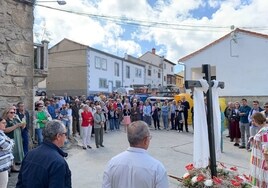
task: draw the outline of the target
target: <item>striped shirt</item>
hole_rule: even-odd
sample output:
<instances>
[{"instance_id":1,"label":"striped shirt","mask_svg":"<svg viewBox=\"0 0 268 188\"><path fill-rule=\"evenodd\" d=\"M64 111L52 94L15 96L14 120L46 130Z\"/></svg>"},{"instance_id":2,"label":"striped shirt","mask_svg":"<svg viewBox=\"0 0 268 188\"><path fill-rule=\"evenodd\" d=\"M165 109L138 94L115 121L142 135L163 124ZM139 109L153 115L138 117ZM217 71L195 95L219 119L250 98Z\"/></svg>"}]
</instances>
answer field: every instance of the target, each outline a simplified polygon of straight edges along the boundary
<instances>
[{"instance_id":1,"label":"striped shirt","mask_svg":"<svg viewBox=\"0 0 268 188\"><path fill-rule=\"evenodd\" d=\"M0 130L0 172L2 172L7 170L12 166L13 160L14 156L13 158L12 149L14 144L13 140L6 136L2 130Z\"/></svg>"},{"instance_id":2,"label":"striped shirt","mask_svg":"<svg viewBox=\"0 0 268 188\"><path fill-rule=\"evenodd\" d=\"M264 153L266 153L267 155L268 149L268 127L264 126L266 127L261 128L259 132L254 136L254 139L252 143L252 150L250 164L250 176L251 182L252 184L261 188L267 188L268 186L268 171L266 162L264 158Z\"/></svg>"}]
</instances>

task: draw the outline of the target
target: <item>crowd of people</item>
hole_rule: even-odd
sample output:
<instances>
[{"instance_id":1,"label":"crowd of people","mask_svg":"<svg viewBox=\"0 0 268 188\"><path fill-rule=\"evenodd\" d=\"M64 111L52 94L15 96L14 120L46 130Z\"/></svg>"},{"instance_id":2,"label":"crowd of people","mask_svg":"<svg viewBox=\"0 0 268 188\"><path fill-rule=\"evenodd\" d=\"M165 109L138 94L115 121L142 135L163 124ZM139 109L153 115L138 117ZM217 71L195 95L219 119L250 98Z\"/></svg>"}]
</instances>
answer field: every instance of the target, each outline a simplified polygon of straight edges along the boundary
<instances>
[{"instance_id":1,"label":"crowd of people","mask_svg":"<svg viewBox=\"0 0 268 188\"><path fill-rule=\"evenodd\" d=\"M157 100L153 102L148 99L143 101L136 97L128 98L115 93L108 96L101 95L97 95L93 98L79 97L69 97L66 92L62 97L41 98L35 104L32 124L29 112L25 108L22 102L6 108L0 121L0 187L6 187L8 180L8 171L13 172L20 172L19 178L18 187L23 187L23 177L31 179L22 175L30 168L40 170L31 159L40 154L39 149L34 150L28 155L30 143L35 143L45 150L56 150L55 156L61 161L66 154L60 148L67 144L71 139L78 138L82 138L82 150L92 149L91 137L95 137L95 144L96 148L104 147L104 132L110 132L117 131L123 128L128 135L129 142L131 147L137 147L132 142L130 137L134 130L129 129L130 125L140 129L144 130L144 135L137 139L138 147L142 145L142 149L148 149L148 141L149 129L162 130L173 130L179 132L185 131L189 133L188 124L188 112L190 108L189 102L183 97L178 101L163 101ZM229 102L224 112L224 114L227 120L230 140L235 146L252 152L251 167L251 178L255 185L268 185L267 181L268 157L268 131L266 124L268 121L268 103L265 103L263 110L258 101L253 101L252 108L248 105L246 99L242 99L241 102ZM65 165L66 185L70 185L70 172L67 163L61 162ZM108 170L105 174L105 181L112 181L109 176ZM125 186L129 183L126 179ZM37 160L43 160L42 156ZM21 170L17 167L21 164ZM139 125L134 123L139 121ZM53 125L55 129L50 129ZM166 181L159 184L164 183L166 187ZM147 128L143 128L146 124ZM111 164L116 165L112 161ZM165 172L164 167L162 172Z\"/></svg>"},{"instance_id":2,"label":"crowd of people","mask_svg":"<svg viewBox=\"0 0 268 188\"><path fill-rule=\"evenodd\" d=\"M259 130L259 126L256 126L252 118L254 114L258 112L262 113L265 118L267 118L267 123L268 121L268 103L265 103L264 108L264 109L260 107L259 101L253 101L252 104L252 109L248 104L248 103L246 99L242 99L241 102L235 101L237 102L229 102L224 112L225 116L228 121L228 125L230 141L234 142L234 146L236 146L240 148L241 149L246 149L251 152L251 145L249 141L250 137L254 137Z\"/></svg>"},{"instance_id":3,"label":"crowd of people","mask_svg":"<svg viewBox=\"0 0 268 188\"><path fill-rule=\"evenodd\" d=\"M155 130L165 129L166 130L177 130L178 132L182 132L185 126L185 131L189 133L188 126L188 111L190 108L189 102L183 96L180 101L176 102L175 100L171 102L167 101L160 101L159 99L153 102L148 99L144 102L135 96L131 98L114 93L109 96L97 95L93 98L86 98L85 96L77 97L69 97L66 92L63 97L40 98L40 100L36 102L36 112L34 116L34 122L41 125L41 126L36 126L36 132L42 132L42 120L45 122L50 119L59 119L66 125L67 131L67 138L72 139L72 137L82 137L83 143L83 149L91 149L90 137L95 134L95 143L96 147L103 146L103 133L109 131L114 131L119 130L122 125L124 126L124 130L126 130L126 126L135 121L142 120L146 122L151 127L153 122ZM37 134L38 142L41 141L39 134ZM41 119L38 114L42 112ZM161 119L163 123L161 127L160 125ZM102 123L98 123L100 118Z\"/></svg>"}]
</instances>

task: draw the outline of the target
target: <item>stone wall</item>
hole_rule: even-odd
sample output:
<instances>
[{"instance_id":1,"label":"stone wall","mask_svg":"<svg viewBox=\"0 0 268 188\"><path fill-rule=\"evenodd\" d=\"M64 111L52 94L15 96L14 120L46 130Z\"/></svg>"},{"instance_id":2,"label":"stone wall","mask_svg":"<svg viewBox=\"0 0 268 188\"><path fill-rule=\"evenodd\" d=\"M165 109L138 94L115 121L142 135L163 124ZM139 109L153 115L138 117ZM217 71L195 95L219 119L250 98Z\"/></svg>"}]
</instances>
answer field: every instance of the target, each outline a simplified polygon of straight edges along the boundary
<instances>
[{"instance_id":1,"label":"stone wall","mask_svg":"<svg viewBox=\"0 0 268 188\"><path fill-rule=\"evenodd\" d=\"M268 102L268 96L231 96L233 97L228 96L226 97L222 97L226 99L226 103L230 102L228 101L235 102L237 101L240 102L242 101L240 100L244 98L247 99L248 103L248 105L252 107L252 102L256 100L259 101L260 107L262 107L263 109L264 103Z\"/></svg>"},{"instance_id":2,"label":"stone wall","mask_svg":"<svg viewBox=\"0 0 268 188\"><path fill-rule=\"evenodd\" d=\"M10 105L18 103L19 101L23 101L25 104L27 109L32 110L33 106L33 63L34 59L33 38L33 7L29 4L24 3L24 1L6 0L1 0L0 3L0 114L2 114L3 109Z\"/></svg>"}]
</instances>

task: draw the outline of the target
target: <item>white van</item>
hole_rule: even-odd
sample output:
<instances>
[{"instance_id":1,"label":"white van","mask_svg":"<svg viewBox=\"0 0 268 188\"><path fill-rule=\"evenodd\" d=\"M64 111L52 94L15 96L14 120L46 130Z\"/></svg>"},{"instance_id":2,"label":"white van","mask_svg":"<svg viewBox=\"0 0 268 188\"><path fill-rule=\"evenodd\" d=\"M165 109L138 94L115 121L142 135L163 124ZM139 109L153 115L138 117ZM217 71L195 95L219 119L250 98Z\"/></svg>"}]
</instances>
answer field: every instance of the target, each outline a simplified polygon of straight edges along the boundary
<instances>
[{"instance_id":1,"label":"white van","mask_svg":"<svg viewBox=\"0 0 268 188\"><path fill-rule=\"evenodd\" d=\"M114 90L114 92L116 92L120 94L131 95L135 94L134 93L134 89L130 87L121 87Z\"/></svg>"}]
</instances>

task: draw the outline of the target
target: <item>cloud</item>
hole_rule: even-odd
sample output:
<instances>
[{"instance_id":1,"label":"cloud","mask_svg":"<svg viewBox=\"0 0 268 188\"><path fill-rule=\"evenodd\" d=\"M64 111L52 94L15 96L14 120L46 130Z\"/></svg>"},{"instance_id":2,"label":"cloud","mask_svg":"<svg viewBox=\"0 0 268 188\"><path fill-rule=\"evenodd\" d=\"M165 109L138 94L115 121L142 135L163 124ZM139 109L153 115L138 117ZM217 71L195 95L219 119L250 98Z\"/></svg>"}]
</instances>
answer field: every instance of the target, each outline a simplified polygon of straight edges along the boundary
<instances>
[{"instance_id":1,"label":"cloud","mask_svg":"<svg viewBox=\"0 0 268 188\"><path fill-rule=\"evenodd\" d=\"M92 16L82 16L53 10L36 6L35 9L35 23L34 32L39 33L39 37L43 35L45 27L50 36L52 45L64 38L68 38L93 47L97 46L109 53L121 56L125 53L138 56L146 52L149 45L152 47L158 46L157 53L174 62L180 58L199 49L231 31L230 25L263 33L268 33L267 20L268 1L258 0L176 0L156 0L153 4L145 0L129 0L125 1L117 0L67 0L67 5L63 6L59 6L55 4L43 4L46 5L82 13L90 13ZM212 7L213 11L212 16L204 16L197 18L191 14L207 7ZM152 27L140 27L136 25L130 30L130 24L123 24L118 18L130 21L134 19L141 21L135 24L145 25L149 25ZM117 20L116 22L104 20L99 17L94 17L94 15L101 15L111 20ZM155 22L161 23L158 26Z\"/></svg>"}]
</instances>

